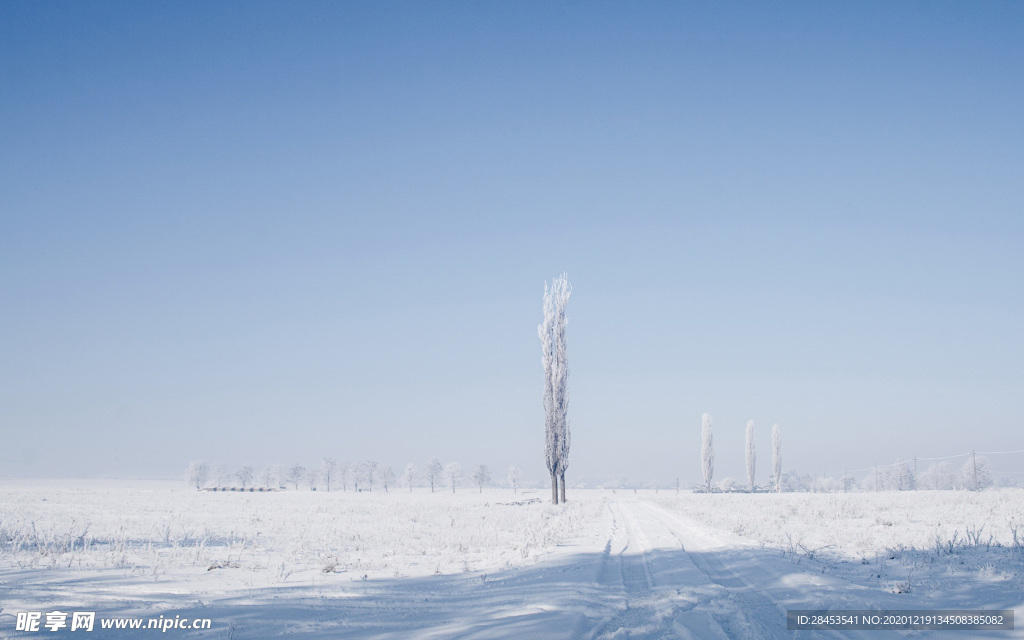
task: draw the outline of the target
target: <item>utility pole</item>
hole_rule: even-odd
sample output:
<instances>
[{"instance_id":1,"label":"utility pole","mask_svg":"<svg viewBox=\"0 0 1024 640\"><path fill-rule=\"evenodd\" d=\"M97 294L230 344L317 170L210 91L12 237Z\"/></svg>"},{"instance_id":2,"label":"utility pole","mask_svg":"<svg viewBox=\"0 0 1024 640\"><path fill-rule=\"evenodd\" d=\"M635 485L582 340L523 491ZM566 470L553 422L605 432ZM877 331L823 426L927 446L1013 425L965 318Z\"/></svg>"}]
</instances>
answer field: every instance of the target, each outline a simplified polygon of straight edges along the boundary
<instances>
[{"instance_id":1,"label":"utility pole","mask_svg":"<svg viewBox=\"0 0 1024 640\"><path fill-rule=\"evenodd\" d=\"M977 467L976 463L975 450L972 450L971 455L972 459L972 463L974 484L974 490L977 491L979 490L977 473Z\"/></svg>"}]
</instances>

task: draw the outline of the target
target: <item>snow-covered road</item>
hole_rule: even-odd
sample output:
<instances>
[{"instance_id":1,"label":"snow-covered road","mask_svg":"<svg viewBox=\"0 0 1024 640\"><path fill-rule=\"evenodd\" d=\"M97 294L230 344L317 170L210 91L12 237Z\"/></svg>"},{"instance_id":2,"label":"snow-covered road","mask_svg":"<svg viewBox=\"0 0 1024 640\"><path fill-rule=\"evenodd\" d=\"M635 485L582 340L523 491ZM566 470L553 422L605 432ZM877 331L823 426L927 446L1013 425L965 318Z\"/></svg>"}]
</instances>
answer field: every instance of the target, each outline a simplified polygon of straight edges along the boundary
<instances>
[{"instance_id":1,"label":"snow-covered road","mask_svg":"<svg viewBox=\"0 0 1024 640\"><path fill-rule=\"evenodd\" d=\"M532 567L486 575L437 577L366 582L361 591L336 599L322 594L317 598L303 598L301 588L273 594L269 610L253 613L253 623L266 631L326 638L458 638L479 640L504 638L599 639L607 638L694 639L856 638L967 637L963 632L911 634L892 631L796 632L786 630L786 609L888 609L933 608L937 605L851 583L793 563L729 534L712 532L643 500L622 499L609 501L603 548L580 550L581 545L569 546ZM239 620L240 628L250 628L232 603L222 602L224 616ZM989 632L986 637L1019 637L1010 632Z\"/></svg>"},{"instance_id":2,"label":"snow-covered road","mask_svg":"<svg viewBox=\"0 0 1024 640\"><path fill-rule=\"evenodd\" d=\"M208 631L169 631L166 637L235 640L290 636L319 639L571 639L648 638L652 639L903 638L1024 637L1020 632L999 632L789 631L786 627L787 609L875 609L1018 608L1024 599L1012 580L962 583L950 577L951 588L895 593L846 565L825 566L691 519L684 508L666 497L601 493L584 498L591 507L577 512L586 522L576 537L522 556L524 562L484 563L453 573L428 559L429 570L405 556L391 568L364 576L351 568L340 574L313 570L277 576L264 558L274 559L284 571L290 553L302 552L302 545L264 555L241 546L234 551L237 562L172 570L170 577L151 569L115 568L78 570L68 567L13 569L0 573L0 637L12 634L15 611L83 604L107 616L210 618L214 626ZM439 496L401 497L407 518L414 521L436 512L455 530L460 519L493 533L527 517L555 520L571 512L534 503L493 504L464 496L468 510L460 511ZM248 523L272 532L267 502L252 503L215 496L188 496L219 508L261 505L264 520L250 517ZM143 637L145 632L95 630L89 638ZM363 552L395 557L388 538ZM324 496L270 496L285 505ZM332 497L359 505L370 497ZM182 547L178 555L202 553L202 547ZM503 514L519 514L517 520L493 524ZM949 571L932 563L919 571ZM444 545L463 545L461 534ZM854 566L877 571L878 564L858 564ZM390 519L380 525L393 528L401 523ZM399 499L377 496L382 505ZM717 508L727 508L732 502L721 501ZM419 505L428 511L409 511Z\"/></svg>"}]
</instances>

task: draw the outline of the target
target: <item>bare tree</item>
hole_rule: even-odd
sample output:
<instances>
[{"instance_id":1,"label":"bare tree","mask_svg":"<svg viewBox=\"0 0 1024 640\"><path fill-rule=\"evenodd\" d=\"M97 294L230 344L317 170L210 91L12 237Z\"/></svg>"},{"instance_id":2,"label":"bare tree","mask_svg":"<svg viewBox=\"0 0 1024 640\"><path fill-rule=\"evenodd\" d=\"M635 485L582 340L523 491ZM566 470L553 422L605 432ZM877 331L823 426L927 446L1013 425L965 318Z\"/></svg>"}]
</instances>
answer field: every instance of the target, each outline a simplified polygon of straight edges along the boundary
<instances>
[{"instance_id":1,"label":"bare tree","mask_svg":"<svg viewBox=\"0 0 1024 640\"><path fill-rule=\"evenodd\" d=\"M186 482L197 490L201 489L206 483L209 477L209 465L203 461L192 461L187 468L185 476Z\"/></svg>"},{"instance_id":2,"label":"bare tree","mask_svg":"<svg viewBox=\"0 0 1024 640\"><path fill-rule=\"evenodd\" d=\"M894 488L900 491L906 491L913 489L913 472L909 463L898 457L893 470L893 480Z\"/></svg>"},{"instance_id":3,"label":"bare tree","mask_svg":"<svg viewBox=\"0 0 1024 640\"><path fill-rule=\"evenodd\" d=\"M714 467L714 456L712 427L710 414L704 413L702 417L702 467L703 475L706 491L711 492Z\"/></svg>"},{"instance_id":4,"label":"bare tree","mask_svg":"<svg viewBox=\"0 0 1024 640\"><path fill-rule=\"evenodd\" d=\"M312 468L307 470L306 475L306 481L311 491L315 491L321 480L321 469Z\"/></svg>"},{"instance_id":5,"label":"bare tree","mask_svg":"<svg viewBox=\"0 0 1024 640\"><path fill-rule=\"evenodd\" d=\"M370 461L365 462L366 474L366 478L369 491L372 492L374 480L377 475L377 469L378 465L376 461Z\"/></svg>"},{"instance_id":6,"label":"bare tree","mask_svg":"<svg viewBox=\"0 0 1024 640\"><path fill-rule=\"evenodd\" d=\"M411 462L406 465L403 477L404 482L408 487L411 494L414 485L417 473L417 466Z\"/></svg>"},{"instance_id":7,"label":"bare tree","mask_svg":"<svg viewBox=\"0 0 1024 640\"><path fill-rule=\"evenodd\" d=\"M855 485L855 478L850 474L845 471L841 479L841 484L844 492L850 492Z\"/></svg>"},{"instance_id":8,"label":"bare tree","mask_svg":"<svg viewBox=\"0 0 1024 640\"><path fill-rule=\"evenodd\" d=\"M782 484L781 480L782 468L781 435L778 423L775 423L772 428L772 455L773 477L776 492L781 492Z\"/></svg>"},{"instance_id":9,"label":"bare tree","mask_svg":"<svg viewBox=\"0 0 1024 640\"><path fill-rule=\"evenodd\" d=\"M545 461L552 480L552 504L559 504L559 485L561 485L561 501L565 502L565 472L568 467L568 458L571 442L571 433L567 416L569 397L567 384L569 371L566 346L565 329L567 324L566 307L572 290L564 273L553 280L550 289L546 282L543 303L543 322L538 327L538 334L542 344L542 364L545 375L543 401L545 412Z\"/></svg>"},{"instance_id":10,"label":"bare tree","mask_svg":"<svg viewBox=\"0 0 1024 640\"><path fill-rule=\"evenodd\" d=\"M274 472L272 467L266 467L261 471L259 475L259 479L263 486L267 488L271 488L272 486L274 476Z\"/></svg>"},{"instance_id":11,"label":"bare tree","mask_svg":"<svg viewBox=\"0 0 1024 640\"><path fill-rule=\"evenodd\" d=\"M478 485L480 492L481 494L483 486L491 481L491 477L489 471L488 465L479 465L473 475L474 482Z\"/></svg>"},{"instance_id":12,"label":"bare tree","mask_svg":"<svg viewBox=\"0 0 1024 640\"><path fill-rule=\"evenodd\" d=\"M379 474L380 482L386 493L388 492L389 486L393 486L395 479L395 475L391 465L385 465L381 470Z\"/></svg>"},{"instance_id":13,"label":"bare tree","mask_svg":"<svg viewBox=\"0 0 1024 640\"><path fill-rule=\"evenodd\" d=\"M944 490L953 489L956 484L956 474L951 465L947 462L932 464L922 475L922 485L929 488L939 490Z\"/></svg>"},{"instance_id":14,"label":"bare tree","mask_svg":"<svg viewBox=\"0 0 1024 640\"><path fill-rule=\"evenodd\" d=\"M349 461L345 460L341 460L338 464L337 467L339 479L341 480L343 491L347 491L347 481L348 475L351 465Z\"/></svg>"},{"instance_id":15,"label":"bare tree","mask_svg":"<svg viewBox=\"0 0 1024 640\"><path fill-rule=\"evenodd\" d=\"M235 476L241 484L243 489L247 487L251 482L254 476L254 471L252 466L246 465L236 471Z\"/></svg>"},{"instance_id":16,"label":"bare tree","mask_svg":"<svg viewBox=\"0 0 1024 640\"><path fill-rule=\"evenodd\" d=\"M284 479L293 484L295 490L298 490L298 483L304 478L306 470L301 464L296 464L289 468Z\"/></svg>"},{"instance_id":17,"label":"bare tree","mask_svg":"<svg viewBox=\"0 0 1024 640\"><path fill-rule=\"evenodd\" d=\"M455 492L456 485L462 474L462 470L461 465L457 462L450 462L444 466L444 474L451 485L453 494Z\"/></svg>"},{"instance_id":18,"label":"bare tree","mask_svg":"<svg viewBox=\"0 0 1024 640\"><path fill-rule=\"evenodd\" d=\"M967 458L960 471L960 478L961 486L970 490L977 491L985 489L990 487L994 484L988 462L983 456L979 455L972 451L971 456Z\"/></svg>"},{"instance_id":19,"label":"bare tree","mask_svg":"<svg viewBox=\"0 0 1024 640\"><path fill-rule=\"evenodd\" d=\"M332 458L326 457L322 459L321 472L321 476L325 484L325 488L328 493L331 489L331 482L334 476L337 465L336 461Z\"/></svg>"},{"instance_id":20,"label":"bare tree","mask_svg":"<svg viewBox=\"0 0 1024 640\"><path fill-rule=\"evenodd\" d=\"M514 492L517 493L517 489L521 481L522 474L520 468L516 465L509 466L507 479Z\"/></svg>"},{"instance_id":21,"label":"bare tree","mask_svg":"<svg viewBox=\"0 0 1024 640\"><path fill-rule=\"evenodd\" d=\"M272 465L272 472L274 480L279 488L286 488L288 473L288 469L284 464L279 463Z\"/></svg>"},{"instance_id":22,"label":"bare tree","mask_svg":"<svg viewBox=\"0 0 1024 640\"><path fill-rule=\"evenodd\" d=\"M353 485L356 492L360 492L360 482L362 482L366 472L365 466L365 462L354 462L352 466Z\"/></svg>"},{"instance_id":23,"label":"bare tree","mask_svg":"<svg viewBox=\"0 0 1024 640\"><path fill-rule=\"evenodd\" d=\"M219 487L225 487L231 476L231 475L226 465L222 464L218 464L214 470L215 480L215 484Z\"/></svg>"},{"instance_id":24,"label":"bare tree","mask_svg":"<svg viewBox=\"0 0 1024 640\"><path fill-rule=\"evenodd\" d=\"M437 457L433 457L428 462L425 468L425 475L429 482L431 488L431 492L434 492L435 485L436 481L440 478L443 468Z\"/></svg>"},{"instance_id":25,"label":"bare tree","mask_svg":"<svg viewBox=\"0 0 1024 640\"><path fill-rule=\"evenodd\" d=\"M756 456L754 438L754 421L751 420L747 423L745 436L746 444L746 465L748 484L751 492L755 492L755 480Z\"/></svg>"}]
</instances>

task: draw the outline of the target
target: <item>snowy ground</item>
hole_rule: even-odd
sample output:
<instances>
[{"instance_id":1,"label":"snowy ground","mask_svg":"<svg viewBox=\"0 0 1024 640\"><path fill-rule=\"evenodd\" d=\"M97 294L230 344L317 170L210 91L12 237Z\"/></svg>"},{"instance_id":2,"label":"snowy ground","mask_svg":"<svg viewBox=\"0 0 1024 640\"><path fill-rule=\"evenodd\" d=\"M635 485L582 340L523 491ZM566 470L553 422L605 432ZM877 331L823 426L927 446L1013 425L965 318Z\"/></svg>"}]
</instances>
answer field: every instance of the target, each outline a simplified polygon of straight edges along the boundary
<instances>
[{"instance_id":1,"label":"snowy ground","mask_svg":"<svg viewBox=\"0 0 1024 640\"><path fill-rule=\"evenodd\" d=\"M545 492L476 491L355 494L351 492L200 493L164 483L61 482L0 481L0 637L78 637L79 632L15 632L18 611L93 610L99 619L121 616L211 618L211 630L169 630L163 635L181 638L261 638L295 635L312 638L766 638L1024 637L1023 632L787 632L786 609L1015 609L1020 626L1024 619L1024 498L1024 491L756 495L577 491L559 508L544 503ZM100 630L85 637L141 637L161 631Z\"/></svg>"}]
</instances>

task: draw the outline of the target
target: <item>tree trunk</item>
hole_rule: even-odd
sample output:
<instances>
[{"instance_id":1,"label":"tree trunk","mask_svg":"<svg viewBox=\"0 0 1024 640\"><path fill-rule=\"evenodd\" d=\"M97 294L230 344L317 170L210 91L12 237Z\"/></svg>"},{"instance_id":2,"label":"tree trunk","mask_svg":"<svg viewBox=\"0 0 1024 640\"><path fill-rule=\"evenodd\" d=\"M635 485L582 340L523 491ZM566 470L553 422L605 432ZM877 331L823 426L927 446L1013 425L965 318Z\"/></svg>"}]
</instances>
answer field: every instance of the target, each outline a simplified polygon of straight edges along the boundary
<instances>
[{"instance_id":1,"label":"tree trunk","mask_svg":"<svg viewBox=\"0 0 1024 640\"><path fill-rule=\"evenodd\" d=\"M556 505L559 503L558 486L558 478L556 474L552 473L551 477L552 485L552 504Z\"/></svg>"},{"instance_id":2,"label":"tree trunk","mask_svg":"<svg viewBox=\"0 0 1024 640\"><path fill-rule=\"evenodd\" d=\"M562 504L566 502L565 475L563 471L560 475L560 482L561 500Z\"/></svg>"}]
</instances>

